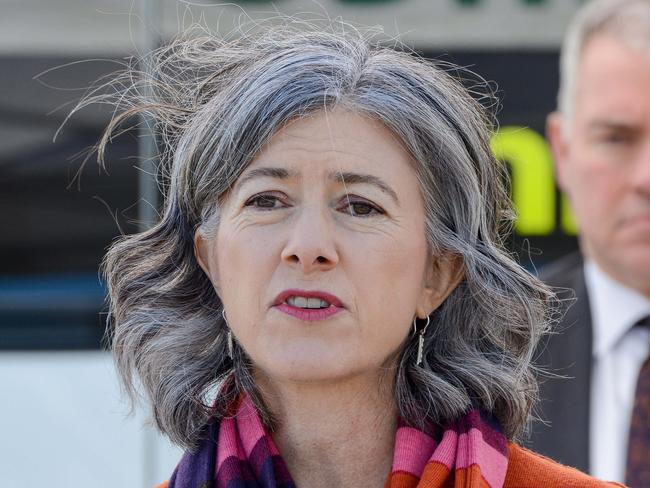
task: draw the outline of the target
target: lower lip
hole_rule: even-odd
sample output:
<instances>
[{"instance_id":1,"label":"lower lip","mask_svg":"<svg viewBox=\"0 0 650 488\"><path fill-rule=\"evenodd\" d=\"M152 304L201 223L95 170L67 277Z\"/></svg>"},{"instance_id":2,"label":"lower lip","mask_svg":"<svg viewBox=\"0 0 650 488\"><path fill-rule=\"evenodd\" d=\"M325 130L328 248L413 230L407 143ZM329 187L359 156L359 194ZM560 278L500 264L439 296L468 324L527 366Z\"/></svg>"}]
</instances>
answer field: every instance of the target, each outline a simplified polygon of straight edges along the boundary
<instances>
[{"instance_id":1,"label":"lower lip","mask_svg":"<svg viewBox=\"0 0 650 488\"><path fill-rule=\"evenodd\" d=\"M298 319L308 321L315 321L324 320L329 318L343 310L343 308L332 305L326 308L316 309L308 309L290 306L286 303L283 303L275 307L279 310Z\"/></svg>"}]
</instances>

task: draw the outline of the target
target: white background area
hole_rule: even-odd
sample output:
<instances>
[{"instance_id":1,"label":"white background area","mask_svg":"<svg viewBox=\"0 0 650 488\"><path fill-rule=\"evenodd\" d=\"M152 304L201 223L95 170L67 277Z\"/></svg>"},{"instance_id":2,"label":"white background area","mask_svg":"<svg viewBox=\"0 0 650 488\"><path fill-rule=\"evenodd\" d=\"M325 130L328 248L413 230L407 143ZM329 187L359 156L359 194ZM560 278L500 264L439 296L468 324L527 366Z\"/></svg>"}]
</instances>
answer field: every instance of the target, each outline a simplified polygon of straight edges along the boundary
<instances>
[{"instance_id":1,"label":"white background area","mask_svg":"<svg viewBox=\"0 0 650 488\"><path fill-rule=\"evenodd\" d=\"M0 486L4 488L111 488L152 487L169 478L182 452L145 425L143 412L127 418L128 408L121 397L112 361L107 352L66 352L0 353Z\"/></svg>"}]
</instances>

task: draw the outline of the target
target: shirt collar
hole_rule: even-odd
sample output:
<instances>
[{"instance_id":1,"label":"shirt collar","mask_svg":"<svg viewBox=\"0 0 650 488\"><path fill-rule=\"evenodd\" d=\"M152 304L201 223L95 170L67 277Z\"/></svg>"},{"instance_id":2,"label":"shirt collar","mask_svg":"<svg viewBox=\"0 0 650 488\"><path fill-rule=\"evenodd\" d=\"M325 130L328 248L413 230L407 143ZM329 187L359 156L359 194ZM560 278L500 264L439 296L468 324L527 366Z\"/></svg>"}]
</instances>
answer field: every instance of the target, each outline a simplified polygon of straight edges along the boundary
<instances>
[{"instance_id":1,"label":"shirt collar","mask_svg":"<svg viewBox=\"0 0 650 488\"><path fill-rule=\"evenodd\" d=\"M635 323L650 313L650 299L634 290L627 287L616 281L608 275L593 261L586 261L584 265L585 279L589 295L590 310L592 317L593 343L593 355L599 357L611 350Z\"/></svg>"}]
</instances>

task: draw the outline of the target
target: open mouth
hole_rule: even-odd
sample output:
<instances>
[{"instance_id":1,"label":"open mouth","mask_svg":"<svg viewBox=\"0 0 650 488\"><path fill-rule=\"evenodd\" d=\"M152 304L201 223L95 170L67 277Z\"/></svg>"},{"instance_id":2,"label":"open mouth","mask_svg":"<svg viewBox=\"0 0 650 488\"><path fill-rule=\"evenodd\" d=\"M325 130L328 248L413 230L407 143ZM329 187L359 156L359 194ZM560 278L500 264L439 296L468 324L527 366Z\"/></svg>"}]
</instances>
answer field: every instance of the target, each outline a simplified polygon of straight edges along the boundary
<instances>
[{"instance_id":1,"label":"open mouth","mask_svg":"<svg viewBox=\"0 0 650 488\"><path fill-rule=\"evenodd\" d=\"M273 304L279 311L303 321L318 321L325 320L345 310L345 305L335 295L322 291L314 290L288 289L279 294L276 298Z\"/></svg>"},{"instance_id":2,"label":"open mouth","mask_svg":"<svg viewBox=\"0 0 650 488\"><path fill-rule=\"evenodd\" d=\"M291 296L287 298L286 303L291 306L303 309L319 309L328 308L331 304L323 299L310 297L309 298L300 296Z\"/></svg>"}]
</instances>

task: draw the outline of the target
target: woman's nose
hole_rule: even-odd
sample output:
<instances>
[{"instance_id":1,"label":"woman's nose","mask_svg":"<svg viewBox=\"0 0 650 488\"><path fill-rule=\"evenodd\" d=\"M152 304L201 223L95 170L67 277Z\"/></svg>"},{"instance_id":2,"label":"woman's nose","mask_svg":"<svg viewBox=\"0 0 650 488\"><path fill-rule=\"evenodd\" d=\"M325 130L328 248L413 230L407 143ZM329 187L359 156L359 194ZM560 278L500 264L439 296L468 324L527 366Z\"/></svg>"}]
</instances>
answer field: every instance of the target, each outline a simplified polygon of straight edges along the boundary
<instances>
[{"instance_id":1,"label":"woman's nose","mask_svg":"<svg viewBox=\"0 0 650 488\"><path fill-rule=\"evenodd\" d=\"M301 268L304 275L317 271L326 271L338 265L339 257L331 222L327 215L327 210L313 206L308 206L301 212L290 231L286 244L281 255L282 260L291 266Z\"/></svg>"}]
</instances>

